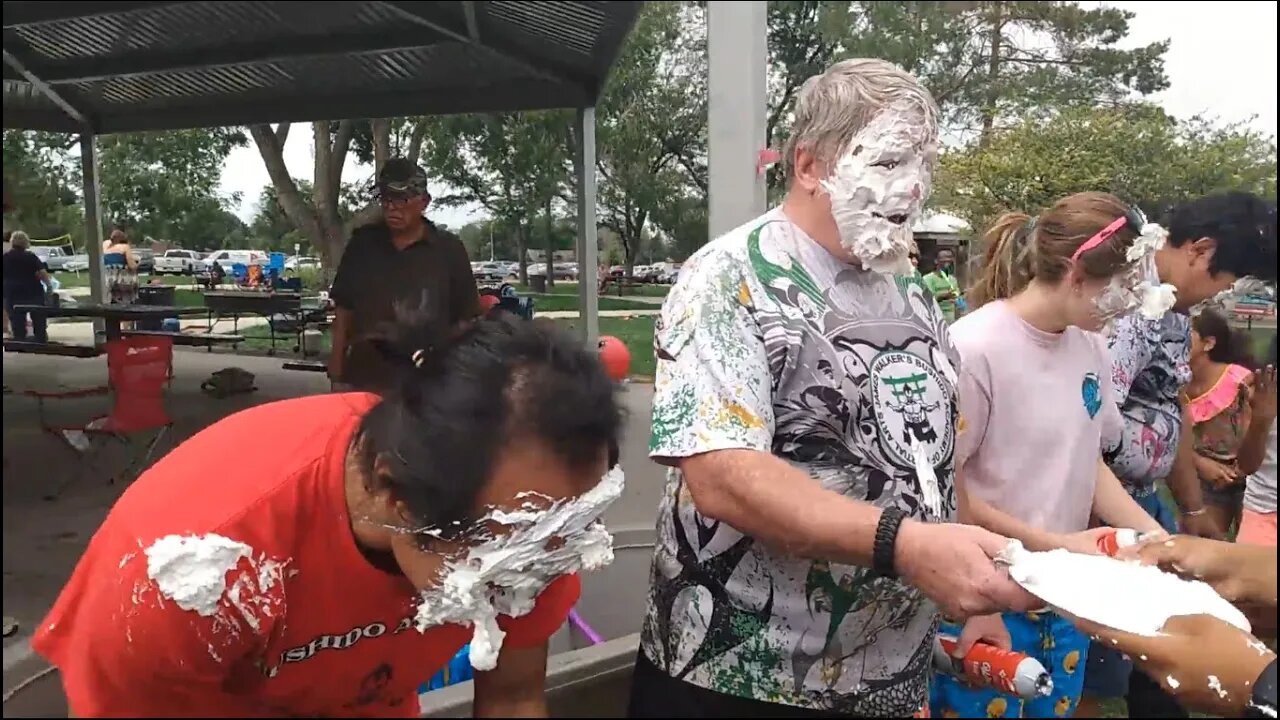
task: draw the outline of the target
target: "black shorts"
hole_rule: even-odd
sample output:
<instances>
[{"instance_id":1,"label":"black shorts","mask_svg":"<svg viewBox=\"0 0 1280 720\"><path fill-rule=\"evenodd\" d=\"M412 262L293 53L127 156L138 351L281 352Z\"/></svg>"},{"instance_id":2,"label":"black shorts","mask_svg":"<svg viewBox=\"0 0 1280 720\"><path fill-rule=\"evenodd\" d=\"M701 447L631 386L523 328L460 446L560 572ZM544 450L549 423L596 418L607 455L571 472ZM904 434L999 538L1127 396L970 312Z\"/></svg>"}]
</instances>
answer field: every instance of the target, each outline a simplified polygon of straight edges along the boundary
<instances>
[{"instance_id":1,"label":"black shorts","mask_svg":"<svg viewBox=\"0 0 1280 720\"><path fill-rule=\"evenodd\" d=\"M628 718L786 718L834 718L843 716L828 712L737 697L709 690L671 677L652 663L641 650L638 654L632 681Z\"/></svg>"}]
</instances>

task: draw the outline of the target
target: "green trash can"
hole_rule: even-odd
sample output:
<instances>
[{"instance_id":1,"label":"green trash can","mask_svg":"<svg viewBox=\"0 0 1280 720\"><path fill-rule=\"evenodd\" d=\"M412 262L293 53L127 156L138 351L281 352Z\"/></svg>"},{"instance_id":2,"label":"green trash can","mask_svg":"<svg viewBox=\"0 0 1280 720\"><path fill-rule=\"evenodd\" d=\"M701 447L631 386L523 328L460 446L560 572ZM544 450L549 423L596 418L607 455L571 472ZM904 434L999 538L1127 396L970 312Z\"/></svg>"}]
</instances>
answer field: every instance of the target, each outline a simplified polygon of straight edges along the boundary
<instances>
[{"instance_id":1,"label":"green trash can","mask_svg":"<svg viewBox=\"0 0 1280 720\"><path fill-rule=\"evenodd\" d=\"M536 293L546 293L547 279L545 275L530 275L529 278L532 291Z\"/></svg>"}]
</instances>

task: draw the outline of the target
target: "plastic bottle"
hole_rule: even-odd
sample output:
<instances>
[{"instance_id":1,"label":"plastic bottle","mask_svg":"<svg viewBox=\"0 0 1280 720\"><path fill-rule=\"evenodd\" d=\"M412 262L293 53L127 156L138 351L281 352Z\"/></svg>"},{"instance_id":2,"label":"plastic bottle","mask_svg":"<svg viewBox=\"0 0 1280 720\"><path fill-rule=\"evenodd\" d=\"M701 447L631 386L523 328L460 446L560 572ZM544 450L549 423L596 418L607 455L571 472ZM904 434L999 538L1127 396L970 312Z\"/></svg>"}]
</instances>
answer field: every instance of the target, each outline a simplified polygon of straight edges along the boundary
<instances>
[{"instance_id":1,"label":"plastic bottle","mask_svg":"<svg viewBox=\"0 0 1280 720\"><path fill-rule=\"evenodd\" d=\"M1139 538L1137 530L1120 528L1099 536L1097 542L1098 550L1109 556L1114 557L1120 549L1136 544Z\"/></svg>"},{"instance_id":2,"label":"plastic bottle","mask_svg":"<svg viewBox=\"0 0 1280 720\"><path fill-rule=\"evenodd\" d=\"M934 649L934 666L938 670L966 680L973 685L989 688L1026 699L1049 696L1054 688L1052 678L1039 661L1025 654L1001 649L986 643L977 642L963 658L954 658L951 653L956 649L957 638L939 634Z\"/></svg>"}]
</instances>

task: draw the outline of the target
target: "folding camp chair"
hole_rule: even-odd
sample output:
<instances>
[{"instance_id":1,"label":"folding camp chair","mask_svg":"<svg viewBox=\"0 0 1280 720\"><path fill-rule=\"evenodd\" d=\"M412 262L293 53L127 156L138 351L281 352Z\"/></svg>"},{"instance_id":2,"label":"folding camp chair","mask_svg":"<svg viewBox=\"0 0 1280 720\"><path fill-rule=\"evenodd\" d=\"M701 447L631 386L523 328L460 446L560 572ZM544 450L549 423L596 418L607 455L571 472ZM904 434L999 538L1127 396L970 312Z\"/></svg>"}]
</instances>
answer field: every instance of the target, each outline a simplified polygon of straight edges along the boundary
<instances>
[{"instance_id":1,"label":"folding camp chair","mask_svg":"<svg viewBox=\"0 0 1280 720\"><path fill-rule=\"evenodd\" d=\"M108 386L61 392L28 391L24 394L37 399L41 429L58 438L79 456L79 475L94 471L101 451L112 439L130 447L130 461L122 471L108 476L108 482L131 480L146 467L156 448L174 424L164 405L164 389L168 383L172 366L173 344L172 337L133 336L107 342L108 370ZM86 398L95 396L111 396L112 403L109 413L81 424L61 425L48 422L45 413L45 401ZM44 497L48 500L54 500L76 477L71 475ZM136 445L131 438L142 439Z\"/></svg>"}]
</instances>

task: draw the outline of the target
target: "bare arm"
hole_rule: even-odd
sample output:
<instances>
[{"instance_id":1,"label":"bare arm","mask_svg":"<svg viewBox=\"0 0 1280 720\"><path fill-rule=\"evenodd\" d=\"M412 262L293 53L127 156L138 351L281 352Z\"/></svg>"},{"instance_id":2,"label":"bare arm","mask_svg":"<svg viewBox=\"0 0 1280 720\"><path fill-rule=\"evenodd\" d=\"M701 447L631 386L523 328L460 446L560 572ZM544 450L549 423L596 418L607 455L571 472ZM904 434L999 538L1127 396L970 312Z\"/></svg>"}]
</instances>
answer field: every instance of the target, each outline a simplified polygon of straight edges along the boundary
<instances>
[{"instance_id":1,"label":"bare arm","mask_svg":"<svg viewBox=\"0 0 1280 720\"><path fill-rule=\"evenodd\" d=\"M1174 462L1167 482L1180 510L1185 513L1198 513L1204 509L1203 498L1195 461L1193 423L1185 396L1181 396L1182 428L1179 434L1179 441Z\"/></svg>"},{"instance_id":2,"label":"bare arm","mask_svg":"<svg viewBox=\"0 0 1280 720\"><path fill-rule=\"evenodd\" d=\"M683 459L679 465L699 513L706 517L725 522L736 529L788 554L866 566L870 564L879 509L823 488L806 474L768 453L752 450L734 449L709 452Z\"/></svg>"},{"instance_id":3,"label":"bare arm","mask_svg":"<svg viewBox=\"0 0 1280 720\"><path fill-rule=\"evenodd\" d=\"M1061 539L1053 533L1031 526L996 508L986 501L967 492L965 473L958 469L956 476L959 520L964 523L978 525L1002 536L1019 540L1026 548L1036 551L1051 550L1062 546Z\"/></svg>"},{"instance_id":4,"label":"bare arm","mask_svg":"<svg viewBox=\"0 0 1280 720\"><path fill-rule=\"evenodd\" d=\"M477 718L549 718L545 695L545 686L548 651L547 643L525 648L504 647L499 656L498 664L492 671L475 673L473 715Z\"/></svg>"},{"instance_id":5,"label":"bare arm","mask_svg":"<svg viewBox=\"0 0 1280 720\"><path fill-rule=\"evenodd\" d=\"M1162 527L1141 507L1123 487L1119 480L1105 463L1100 460L1093 501L1093 514L1112 527L1131 528L1142 533L1163 531Z\"/></svg>"},{"instance_id":6,"label":"bare arm","mask_svg":"<svg viewBox=\"0 0 1280 720\"><path fill-rule=\"evenodd\" d=\"M1256 372L1251 388L1250 401L1250 421L1237 456L1237 466L1242 474L1247 475L1257 472L1265 458L1265 453L1269 444L1275 442L1274 432L1277 404L1276 369L1273 365Z\"/></svg>"},{"instance_id":7,"label":"bare arm","mask_svg":"<svg viewBox=\"0 0 1280 720\"><path fill-rule=\"evenodd\" d=\"M1249 475L1258 471L1264 459L1267 446L1271 436L1271 429L1275 421L1274 418L1268 423L1253 421L1249 425L1237 455L1237 467L1242 475Z\"/></svg>"},{"instance_id":8,"label":"bare arm","mask_svg":"<svg viewBox=\"0 0 1280 720\"><path fill-rule=\"evenodd\" d=\"M334 321L331 328L331 353L328 368L328 374L331 380L338 382L342 380L347 350L350 342L351 319L351 310L339 306L336 310Z\"/></svg>"}]
</instances>

